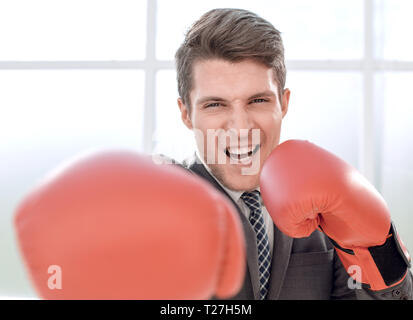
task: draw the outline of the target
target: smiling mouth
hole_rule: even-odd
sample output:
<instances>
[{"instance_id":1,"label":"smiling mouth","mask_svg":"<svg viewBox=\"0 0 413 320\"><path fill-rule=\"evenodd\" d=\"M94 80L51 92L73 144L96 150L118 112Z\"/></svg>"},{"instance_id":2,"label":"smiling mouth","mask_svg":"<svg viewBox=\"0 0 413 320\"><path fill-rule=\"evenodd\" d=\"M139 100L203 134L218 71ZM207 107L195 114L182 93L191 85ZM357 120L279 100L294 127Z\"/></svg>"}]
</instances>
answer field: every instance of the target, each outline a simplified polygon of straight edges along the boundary
<instances>
[{"instance_id":1,"label":"smiling mouth","mask_svg":"<svg viewBox=\"0 0 413 320\"><path fill-rule=\"evenodd\" d=\"M260 148L260 144L257 144L252 150L252 147L246 148L237 148L233 149L229 148L229 147L225 149L225 154L226 152L227 157L238 162L240 161L245 162L250 160L257 152Z\"/></svg>"}]
</instances>

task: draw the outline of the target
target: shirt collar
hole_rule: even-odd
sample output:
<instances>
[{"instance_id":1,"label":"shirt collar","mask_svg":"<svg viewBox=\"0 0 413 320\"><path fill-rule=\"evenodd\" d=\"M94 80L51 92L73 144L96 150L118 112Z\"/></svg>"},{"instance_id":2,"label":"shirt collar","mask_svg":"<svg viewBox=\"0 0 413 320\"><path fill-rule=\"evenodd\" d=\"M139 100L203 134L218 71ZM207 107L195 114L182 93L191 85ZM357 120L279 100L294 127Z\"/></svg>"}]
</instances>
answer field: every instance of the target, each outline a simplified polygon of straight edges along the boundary
<instances>
[{"instance_id":1,"label":"shirt collar","mask_svg":"<svg viewBox=\"0 0 413 320\"><path fill-rule=\"evenodd\" d=\"M198 150L196 150L195 154L196 156L208 172L217 182L228 194L236 203L238 202L242 195L245 191L238 191L232 190L224 186L213 174L211 170L207 164L205 163L203 158L199 155ZM260 187L259 186L254 190L256 190L260 191Z\"/></svg>"}]
</instances>

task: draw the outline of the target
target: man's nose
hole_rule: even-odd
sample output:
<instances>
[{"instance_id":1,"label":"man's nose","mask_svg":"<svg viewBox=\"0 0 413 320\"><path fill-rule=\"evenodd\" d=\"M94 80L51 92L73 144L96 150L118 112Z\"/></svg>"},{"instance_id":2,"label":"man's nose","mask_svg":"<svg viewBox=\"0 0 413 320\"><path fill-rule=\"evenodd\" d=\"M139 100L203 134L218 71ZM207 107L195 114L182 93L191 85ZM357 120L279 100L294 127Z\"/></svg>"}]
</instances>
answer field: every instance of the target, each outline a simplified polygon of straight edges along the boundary
<instances>
[{"instance_id":1,"label":"man's nose","mask_svg":"<svg viewBox=\"0 0 413 320\"><path fill-rule=\"evenodd\" d=\"M227 137L229 134L229 140L228 144L232 146L237 146L244 147L248 146L251 139L251 131L253 127L253 120L246 107L242 105L237 105L232 108L232 111L227 120Z\"/></svg>"},{"instance_id":2,"label":"man's nose","mask_svg":"<svg viewBox=\"0 0 413 320\"><path fill-rule=\"evenodd\" d=\"M247 108L241 105L237 105L239 106L234 106L228 120L227 125L227 129L237 131L239 134L240 130L249 130L253 127L252 124L252 120L251 116L248 111Z\"/></svg>"}]
</instances>

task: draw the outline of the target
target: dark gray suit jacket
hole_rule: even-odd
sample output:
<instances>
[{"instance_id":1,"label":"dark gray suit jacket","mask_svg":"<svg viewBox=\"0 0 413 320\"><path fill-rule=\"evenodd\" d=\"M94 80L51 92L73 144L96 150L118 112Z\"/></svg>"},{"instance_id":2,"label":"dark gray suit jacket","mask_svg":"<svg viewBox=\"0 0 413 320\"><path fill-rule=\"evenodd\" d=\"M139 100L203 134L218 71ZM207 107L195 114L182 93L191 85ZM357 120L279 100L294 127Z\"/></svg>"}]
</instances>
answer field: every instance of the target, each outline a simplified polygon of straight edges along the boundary
<instances>
[{"instance_id":1,"label":"dark gray suit jacket","mask_svg":"<svg viewBox=\"0 0 413 320\"><path fill-rule=\"evenodd\" d=\"M404 281L393 288L374 292L368 289L350 289L348 285L349 277L337 255L331 242L324 234L317 230L306 238L294 239L285 235L274 224L274 244L269 289L267 299L272 300L282 299L286 300L301 299L413 299L412 276L409 270ZM245 235L247 251L247 268L243 286L237 295L232 299L245 300L259 299L258 258L255 233L250 223L232 199L208 172L200 161L195 156L189 160L184 161L182 166L209 182L218 190L228 197L239 211L239 215Z\"/></svg>"}]
</instances>

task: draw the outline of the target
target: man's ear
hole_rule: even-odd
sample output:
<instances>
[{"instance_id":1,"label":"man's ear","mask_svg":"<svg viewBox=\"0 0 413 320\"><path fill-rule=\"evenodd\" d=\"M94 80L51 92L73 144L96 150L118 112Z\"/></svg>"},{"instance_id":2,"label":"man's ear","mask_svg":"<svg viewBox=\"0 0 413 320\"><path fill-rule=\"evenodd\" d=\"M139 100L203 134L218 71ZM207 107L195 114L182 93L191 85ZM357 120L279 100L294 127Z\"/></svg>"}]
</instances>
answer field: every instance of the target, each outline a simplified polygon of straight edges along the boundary
<instances>
[{"instance_id":1,"label":"man's ear","mask_svg":"<svg viewBox=\"0 0 413 320\"><path fill-rule=\"evenodd\" d=\"M281 101L282 113L282 114L283 119L286 114L287 114L289 105L290 95L291 91L287 88L283 90L283 93Z\"/></svg>"},{"instance_id":2,"label":"man's ear","mask_svg":"<svg viewBox=\"0 0 413 320\"><path fill-rule=\"evenodd\" d=\"M187 107L183 102L181 98L178 98L177 102L181 113L181 118L186 127L190 129L191 131L193 128L193 127L191 119L190 114Z\"/></svg>"}]
</instances>

